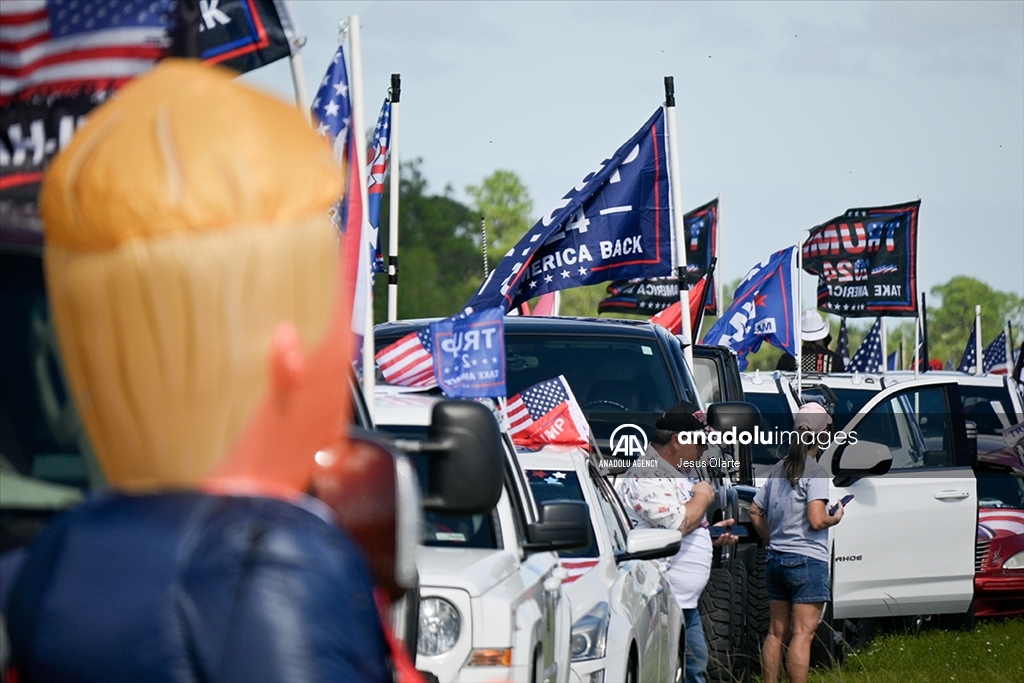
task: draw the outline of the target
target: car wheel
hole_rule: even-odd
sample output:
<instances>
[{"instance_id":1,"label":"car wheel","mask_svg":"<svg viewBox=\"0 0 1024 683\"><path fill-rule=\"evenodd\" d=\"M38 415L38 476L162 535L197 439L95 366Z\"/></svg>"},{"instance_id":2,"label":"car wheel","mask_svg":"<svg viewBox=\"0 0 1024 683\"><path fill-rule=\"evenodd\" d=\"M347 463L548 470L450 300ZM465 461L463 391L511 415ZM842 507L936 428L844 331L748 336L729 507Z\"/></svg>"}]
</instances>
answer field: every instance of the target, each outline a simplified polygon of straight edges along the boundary
<instances>
[{"instance_id":1,"label":"car wheel","mask_svg":"<svg viewBox=\"0 0 1024 683\"><path fill-rule=\"evenodd\" d=\"M745 569L741 563L735 561L732 568L713 568L708 582L701 596L698 605L709 654L708 679L711 683L728 683L745 679L746 661L744 654L745 630Z\"/></svg>"},{"instance_id":2,"label":"car wheel","mask_svg":"<svg viewBox=\"0 0 1024 683\"><path fill-rule=\"evenodd\" d=\"M625 683L637 683L638 679L638 663L636 651L635 649L631 649L628 661L625 679Z\"/></svg>"},{"instance_id":3,"label":"car wheel","mask_svg":"<svg viewBox=\"0 0 1024 683\"><path fill-rule=\"evenodd\" d=\"M767 549L760 546L757 550L755 565L747 580L746 605L746 630L745 655L750 668L755 671L760 667L761 648L768 632L770 617L770 610L765 578L765 571L767 556Z\"/></svg>"}]
</instances>

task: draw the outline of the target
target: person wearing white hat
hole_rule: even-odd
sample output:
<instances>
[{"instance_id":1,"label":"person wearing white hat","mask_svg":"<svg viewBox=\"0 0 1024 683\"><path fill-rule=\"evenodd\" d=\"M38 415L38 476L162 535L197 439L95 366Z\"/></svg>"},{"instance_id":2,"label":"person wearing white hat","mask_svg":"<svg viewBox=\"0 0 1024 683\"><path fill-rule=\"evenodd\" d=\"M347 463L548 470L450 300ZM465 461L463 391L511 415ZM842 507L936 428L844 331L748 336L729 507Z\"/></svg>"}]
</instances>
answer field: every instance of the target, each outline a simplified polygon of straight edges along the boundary
<instances>
[{"instance_id":1,"label":"person wearing white hat","mask_svg":"<svg viewBox=\"0 0 1024 683\"><path fill-rule=\"evenodd\" d=\"M765 582L769 600L769 631L762 646L762 670L764 683L778 683L784 659L791 683L807 682L811 645L824 604L830 599L828 528L841 522L844 512L841 501L832 515L827 511L830 472L816 460L831 438L829 428L833 419L820 404L811 402L801 406L794 419L795 434L785 459L774 465L763 487L757 492L749 509L751 521L759 535L768 546Z\"/></svg>"},{"instance_id":2,"label":"person wearing white hat","mask_svg":"<svg viewBox=\"0 0 1024 683\"><path fill-rule=\"evenodd\" d=\"M803 315L801 321L801 364L803 372L830 373L845 372L844 361L840 355L827 347L831 341L828 322L822 318L820 314L813 310L806 310ZM785 371L796 371L796 362L794 356L785 352L780 358L775 369Z\"/></svg>"}]
</instances>

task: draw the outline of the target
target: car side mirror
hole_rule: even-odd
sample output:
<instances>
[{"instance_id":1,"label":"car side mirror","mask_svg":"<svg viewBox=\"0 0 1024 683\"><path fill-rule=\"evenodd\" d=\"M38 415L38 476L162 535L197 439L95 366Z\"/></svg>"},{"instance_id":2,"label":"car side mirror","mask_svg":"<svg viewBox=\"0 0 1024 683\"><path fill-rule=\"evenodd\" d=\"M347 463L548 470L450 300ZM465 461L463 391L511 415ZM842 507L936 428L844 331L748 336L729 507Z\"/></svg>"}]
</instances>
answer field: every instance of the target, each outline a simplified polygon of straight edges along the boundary
<instances>
[{"instance_id":1,"label":"car side mirror","mask_svg":"<svg viewBox=\"0 0 1024 683\"><path fill-rule=\"evenodd\" d=\"M708 407L707 422L713 428L721 432L731 431L735 428L736 432L748 432L753 430L755 426L761 424L761 416L758 408L753 403L737 401L713 403Z\"/></svg>"},{"instance_id":2,"label":"car side mirror","mask_svg":"<svg viewBox=\"0 0 1024 683\"><path fill-rule=\"evenodd\" d=\"M849 480L869 476L885 475L891 467L893 459L891 452L886 446L875 442L864 440L860 440L855 443L851 443L836 451L833 457L832 466L833 473L837 478Z\"/></svg>"},{"instance_id":3,"label":"car side mirror","mask_svg":"<svg viewBox=\"0 0 1024 683\"><path fill-rule=\"evenodd\" d=\"M415 586L418 578L414 555L421 529L420 497L414 469L406 456L395 452L377 435L353 426L349 438L316 453L311 493L334 512L337 523L347 531L363 551L375 583L386 589L392 601L398 600L410 588Z\"/></svg>"},{"instance_id":4,"label":"car side mirror","mask_svg":"<svg viewBox=\"0 0 1024 683\"><path fill-rule=\"evenodd\" d=\"M396 440L397 445L410 452L418 452L427 456L427 492L422 501L423 509L451 514L486 514L496 506L502 493L504 465L504 447L498 423L492 412L483 404L465 399L438 402L433 408L427 439L420 441Z\"/></svg>"},{"instance_id":5,"label":"car side mirror","mask_svg":"<svg viewBox=\"0 0 1024 683\"><path fill-rule=\"evenodd\" d=\"M633 529L628 533L626 551L616 552L616 562L620 563L629 560L654 560L674 556L680 548L682 535L678 530L668 529Z\"/></svg>"},{"instance_id":6,"label":"car side mirror","mask_svg":"<svg viewBox=\"0 0 1024 683\"><path fill-rule=\"evenodd\" d=\"M582 501L559 500L541 503L539 507L539 521L528 525L526 530L527 542L523 547L529 551L566 550L589 546L591 539L590 514L588 505Z\"/></svg>"}]
</instances>

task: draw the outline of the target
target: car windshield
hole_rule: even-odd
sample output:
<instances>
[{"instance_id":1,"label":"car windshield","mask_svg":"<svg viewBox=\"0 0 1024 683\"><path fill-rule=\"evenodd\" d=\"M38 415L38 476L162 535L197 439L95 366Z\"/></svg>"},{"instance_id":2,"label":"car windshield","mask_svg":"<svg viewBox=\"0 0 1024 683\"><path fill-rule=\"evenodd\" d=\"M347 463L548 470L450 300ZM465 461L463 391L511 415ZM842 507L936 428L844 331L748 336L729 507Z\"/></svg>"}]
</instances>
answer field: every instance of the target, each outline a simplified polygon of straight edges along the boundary
<instances>
[{"instance_id":1,"label":"car windshield","mask_svg":"<svg viewBox=\"0 0 1024 683\"><path fill-rule=\"evenodd\" d=\"M585 501L584 495L576 472L571 470L538 469L524 468L531 491L538 506L549 501L562 500ZM583 548L560 551L559 556L564 557L574 558L587 557L597 557L599 553L592 525L589 534L590 538L589 545Z\"/></svg>"},{"instance_id":2,"label":"car windshield","mask_svg":"<svg viewBox=\"0 0 1024 683\"><path fill-rule=\"evenodd\" d=\"M761 429L778 434L792 430L794 422L790 406L784 395L774 393L744 392L745 399L757 407L761 415ZM785 447L777 443L766 445L757 440L752 445L754 463L772 465L786 456Z\"/></svg>"},{"instance_id":3,"label":"car windshield","mask_svg":"<svg viewBox=\"0 0 1024 683\"><path fill-rule=\"evenodd\" d=\"M995 386L981 386L965 384L960 384L959 389L966 419L975 423L979 434L1001 436L1005 426L1012 426L1023 419L1015 414L1011 397L1005 385Z\"/></svg>"},{"instance_id":4,"label":"car windshield","mask_svg":"<svg viewBox=\"0 0 1024 683\"><path fill-rule=\"evenodd\" d=\"M977 481L978 505L983 508L1005 508L1024 509L1024 478L1007 473L987 471L983 470L976 473Z\"/></svg>"},{"instance_id":5,"label":"car windshield","mask_svg":"<svg viewBox=\"0 0 1024 683\"><path fill-rule=\"evenodd\" d=\"M602 338L593 336L513 333L506 331L507 392L512 395L539 382L561 375L565 377L590 423L597 439L607 439L615 427L623 422L623 412L636 413L628 420L644 424L651 422L679 400L669 362L654 339L620 336Z\"/></svg>"},{"instance_id":6,"label":"car windshield","mask_svg":"<svg viewBox=\"0 0 1024 683\"><path fill-rule=\"evenodd\" d=\"M495 549L500 546L500 537L496 530L495 509L488 514L464 515L443 514L424 510L424 527L421 537L421 545L435 547L449 547ZM378 425L378 429L396 439L420 441L426 439L428 428L424 426L400 425ZM426 494L429 474L428 456L416 453L409 456L414 465L422 493Z\"/></svg>"}]
</instances>

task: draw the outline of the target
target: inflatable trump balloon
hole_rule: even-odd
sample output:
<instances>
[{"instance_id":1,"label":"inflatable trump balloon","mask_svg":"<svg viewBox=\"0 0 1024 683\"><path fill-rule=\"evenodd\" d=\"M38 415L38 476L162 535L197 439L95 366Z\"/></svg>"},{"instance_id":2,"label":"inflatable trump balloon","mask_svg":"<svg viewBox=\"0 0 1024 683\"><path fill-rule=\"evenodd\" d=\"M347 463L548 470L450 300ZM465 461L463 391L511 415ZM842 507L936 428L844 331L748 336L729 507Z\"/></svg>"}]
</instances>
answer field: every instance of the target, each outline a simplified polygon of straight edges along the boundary
<instances>
[{"instance_id":1,"label":"inflatable trump balloon","mask_svg":"<svg viewBox=\"0 0 1024 683\"><path fill-rule=\"evenodd\" d=\"M46 236L44 276L71 391L110 490L59 516L36 539L14 585L7 616L14 669L27 681L390 681L386 640L363 558L325 505L308 497L315 452L330 444L344 452L351 340L338 241L327 215L345 185L330 151L295 108L237 82L231 72L182 60L166 60L95 110L45 175L40 201Z\"/></svg>"}]
</instances>

